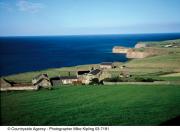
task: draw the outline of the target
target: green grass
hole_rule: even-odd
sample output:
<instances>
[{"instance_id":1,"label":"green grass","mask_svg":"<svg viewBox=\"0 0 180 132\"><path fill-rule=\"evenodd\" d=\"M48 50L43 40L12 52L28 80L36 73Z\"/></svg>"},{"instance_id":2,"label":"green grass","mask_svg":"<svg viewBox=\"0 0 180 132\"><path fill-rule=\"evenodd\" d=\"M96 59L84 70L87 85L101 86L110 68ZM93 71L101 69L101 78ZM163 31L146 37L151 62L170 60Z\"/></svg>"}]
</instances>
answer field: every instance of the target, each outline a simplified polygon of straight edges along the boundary
<instances>
[{"instance_id":1,"label":"green grass","mask_svg":"<svg viewBox=\"0 0 180 132\"><path fill-rule=\"evenodd\" d=\"M180 54L178 53L179 54L166 55L156 56L147 58L139 59L135 59L131 61L129 61L126 65L130 67L150 67L154 68L152 67L159 68L179 68L180 62Z\"/></svg>"},{"instance_id":2,"label":"green grass","mask_svg":"<svg viewBox=\"0 0 180 132\"><path fill-rule=\"evenodd\" d=\"M163 47L163 46L171 44L179 46L180 44L180 39L176 39L174 40L159 41L151 41L143 42L139 42L139 44L142 44L140 43L145 44L152 47L152 46L155 47Z\"/></svg>"},{"instance_id":3,"label":"green grass","mask_svg":"<svg viewBox=\"0 0 180 132\"><path fill-rule=\"evenodd\" d=\"M170 74L162 75L162 77L180 77L180 73L172 73Z\"/></svg>"},{"instance_id":4,"label":"green grass","mask_svg":"<svg viewBox=\"0 0 180 132\"><path fill-rule=\"evenodd\" d=\"M180 115L180 85L154 85L150 86L144 85L115 85L113 86L62 86L51 91L47 90L43 90L37 91L1 92L1 121L2 125L158 125L168 120L176 117Z\"/></svg>"}]
</instances>

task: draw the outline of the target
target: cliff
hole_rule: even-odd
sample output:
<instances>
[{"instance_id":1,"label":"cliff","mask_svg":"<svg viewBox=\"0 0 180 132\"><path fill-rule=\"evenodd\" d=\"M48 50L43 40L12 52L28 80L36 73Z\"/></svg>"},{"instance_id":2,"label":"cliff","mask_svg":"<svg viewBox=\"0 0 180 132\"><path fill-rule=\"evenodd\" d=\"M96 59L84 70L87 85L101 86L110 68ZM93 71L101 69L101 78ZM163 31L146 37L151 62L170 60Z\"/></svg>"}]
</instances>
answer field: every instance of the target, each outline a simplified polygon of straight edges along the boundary
<instances>
[{"instance_id":1,"label":"cliff","mask_svg":"<svg viewBox=\"0 0 180 132\"><path fill-rule=\"evenodd\" d=\"M129 48L118 46L113 47L112 52L115 53L126 54L126 57L129 58L143 58L151 56L163 54L167 54L169 52L163 48L156 47L152 47L148 46L147 45L142 43L139 43L135 45L135 48Z\"/></svg>"},{"instance_id":2,"label":"cliff","mask_svg":"<svg viewBox=\"0 0 180 132\"><path fill-rule=\"evenodd\" d=\"M128 48L120 46L114 46L112 50L112 53L120 53L125 54L131 49L129 48Z\"/></svg>"},{"instance_id":3,"label":"cliff","mask_svg":"<svg viewBox=\"0 0 180 132\"><path fill-rule=\"evenodd\" d=\"M150 56L150 54L146 52L136 51L129 51L128 53L127 51L126 57L129 58L144 58Z\"/></svg>"},{"instance_id":4,"label":"cliff","mask_svg":"<svg viewBox=\"0 0 180 132\"><path fill-rule=\"evenodd\" d=\"M145 49L142 51L143 50L131 49L133 50L129 50L126 55L127 58L143 58L156 55L159 53L157 50L153 49Z\"/></svg>"},{"instance_id":5,"label":"cliff","mask_svg":"<svg viewBox=\"0 0 180 132\"><path fill-rule=\"evenodd\" d=\"M126 54L126 57L129 58L144 58L150 55L149 53L140 51L138 50L133 49L120 46L115 46L114 48L113 46L112 53ZM139 45L139 44L135 47L142 47L143 46L144 48L144 45Z\"/></svg>"},{"instance_id":6,"label":"cliff","mask_svg":"<svg viewBox=\"0 0 180 132\"><path fill-rule=\"evenodd\" d=\"M152 50L148 49L144 50L145 44L137 44L134 49L130 48L128 48L120 46L114 46L112 50L112 53L126 54L126 57L129 58L144 58L150 56L155 55L155 52Z\"/></svg>"}]
</instances>

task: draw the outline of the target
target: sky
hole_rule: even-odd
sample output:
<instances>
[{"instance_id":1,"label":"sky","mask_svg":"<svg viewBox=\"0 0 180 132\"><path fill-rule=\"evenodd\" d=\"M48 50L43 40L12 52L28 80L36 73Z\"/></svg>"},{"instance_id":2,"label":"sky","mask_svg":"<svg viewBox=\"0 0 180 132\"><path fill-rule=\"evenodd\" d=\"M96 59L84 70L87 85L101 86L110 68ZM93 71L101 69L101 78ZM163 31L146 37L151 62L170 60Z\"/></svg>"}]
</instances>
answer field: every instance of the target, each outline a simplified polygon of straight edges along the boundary
<instances>
[{"instance_id":1,"label":"sky","mask_svg":"<svg viewBox=\"0 0 180 132\"><path fill-rule=\"evenodd\" d=\"M180 0L0 0L0 36L19 36L54 35L75 35L98 34L126 34L149 33L175 33L180 32L180 6Z\"/></svg>"}]
</instances>

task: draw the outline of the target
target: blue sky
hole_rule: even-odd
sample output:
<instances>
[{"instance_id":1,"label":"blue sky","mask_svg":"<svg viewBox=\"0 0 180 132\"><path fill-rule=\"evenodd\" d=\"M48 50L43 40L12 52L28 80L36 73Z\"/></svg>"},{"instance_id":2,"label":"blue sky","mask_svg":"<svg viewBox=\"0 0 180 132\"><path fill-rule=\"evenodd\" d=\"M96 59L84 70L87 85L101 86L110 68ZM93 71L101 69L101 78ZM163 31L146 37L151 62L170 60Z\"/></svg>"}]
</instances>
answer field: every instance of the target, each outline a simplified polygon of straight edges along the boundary
<instances>
[{"instance_id":1,"label":"blue sky","mask_svg":"<svg viewBox=\"0 0 180 132\"><path fill-rule=\"evenodd\" d=\"M180 15L178 14L180 11L179 4L180 6L180 0L0 0L0 36L4 36L39 35L63 35L86 34L122 34L151 33L161 33L176 32L180 32Z\"/></svg>"}]
</instances>

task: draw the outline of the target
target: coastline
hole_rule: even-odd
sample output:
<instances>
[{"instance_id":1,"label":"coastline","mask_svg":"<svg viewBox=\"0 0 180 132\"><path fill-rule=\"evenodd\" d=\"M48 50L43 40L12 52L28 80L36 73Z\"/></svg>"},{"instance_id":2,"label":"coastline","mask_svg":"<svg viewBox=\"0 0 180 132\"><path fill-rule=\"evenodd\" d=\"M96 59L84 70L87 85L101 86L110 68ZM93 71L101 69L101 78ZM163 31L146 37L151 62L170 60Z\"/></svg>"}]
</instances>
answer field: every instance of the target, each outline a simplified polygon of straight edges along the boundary
<instances>
[{"instance_id":1,"label":"coastline","mask_svg":"<svg viewBox=\"0 0 180 132\"><path fill-rule=\"evenodd\" d=\"M179 65L180 65L180 61L178 61L178 56L180 56L179 46L180 39L175 39L177 40L160 41L154 42L141 42L136 44L134 48L128 48L127 47L128 51L136 53L137 52L146 53L150 52L150 55L146 57L140 57L136 55L136 56L129 58L126 62L122 62L116 61L112 63L116 63L116 64L118 68L113 69L109 70L107 70L113 74L116 72L119 72L123 70L120 67L124 65L124 66L128 67L128 72L132 74L133 75L146 75L160 72L165 73L173 73L180 72ZM23 81L27 82L31 82L31 79L38 74L40 74L47 73L50 77L57 76L69 76L69 71L71 75L71 76L76 75L76 72L80 70L80 71L85 70L90 70L92 67L96 69L100 67L100 64L87 64L85 65L79 65L66 67L54 68L48 68L43 70L33 71L21 73L5 76L1 76L1 78L6 78L10 80L15 81L14 80L19 82ZM124 49L126 50L126 46L122 48L119 49L124 53ZM169 63L168 59L167 61L166 61L167 58L172 58ZM114 47L112 50L112 55L114 52ZM172 43L174 45L169 45L169 43L171 44ZM157 53L154 51L158 50L158 52ZM172 47L166 47L167 45ZM143 74L142 72L142 68L144 72ZM152 51L153 48L153 53Z\"/></svg>"},{"instance_id":2,"label":"coastline","mask_svg":"<svg viewBox=\"0 0 180 132\"><path fill-rule=\"evenodd\" d=\"M120 45L126 47L132 48L137 43L143 41L155 41L168 40L173 39L180 38L180 34L166 34L168 35L160 34L139 34L129 35L131 34L126 35L124 34L120 35L105 35L79 36L68 36L64 37L60 36L38 37L39 36L33 37L13 37L11 40L11 37L6 38L2 39L1 37L1 42L0 46L2 51L0 52L1 58L1 71L0 75L2 76L6 75L10 75L18 73L43 70L51 68L68 67L79 65L90 64L95 64L108 61L111 62L118 61L123 62L127 61L126 56L121 54L112 54L111 52L113 46ZM17 48L12 48L12 44Z\"/></svg>"}]
</instances>

